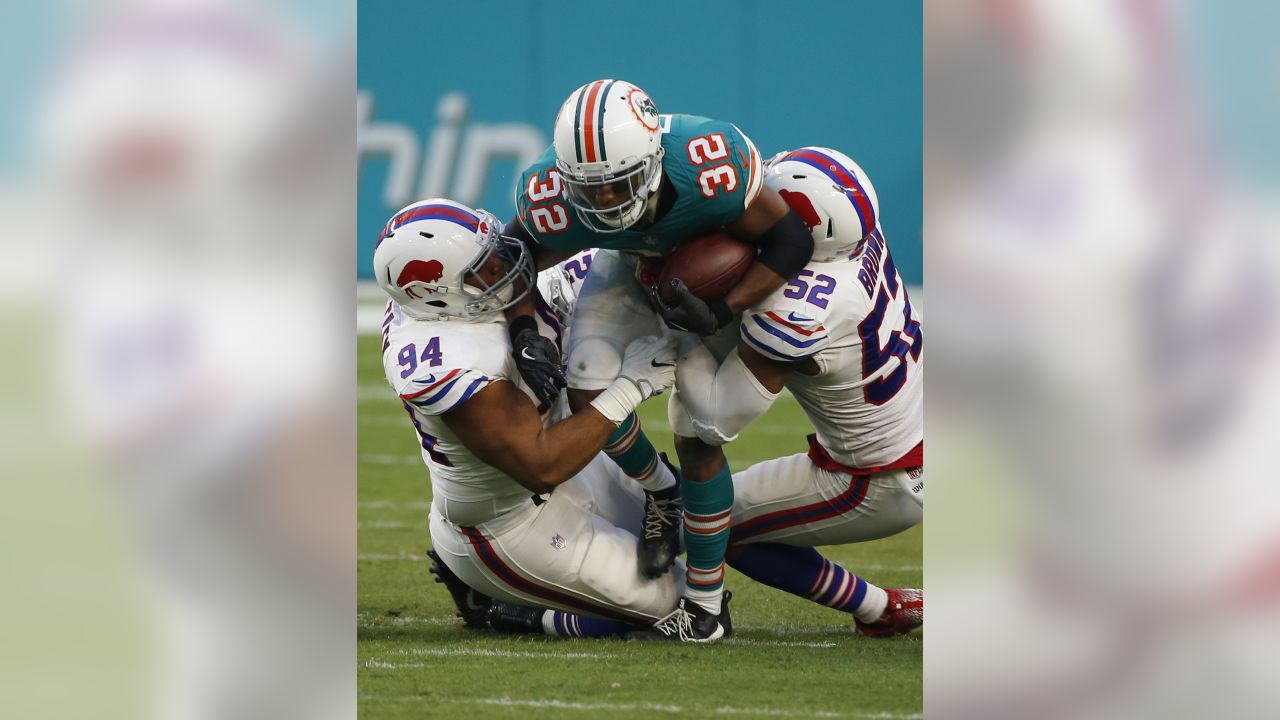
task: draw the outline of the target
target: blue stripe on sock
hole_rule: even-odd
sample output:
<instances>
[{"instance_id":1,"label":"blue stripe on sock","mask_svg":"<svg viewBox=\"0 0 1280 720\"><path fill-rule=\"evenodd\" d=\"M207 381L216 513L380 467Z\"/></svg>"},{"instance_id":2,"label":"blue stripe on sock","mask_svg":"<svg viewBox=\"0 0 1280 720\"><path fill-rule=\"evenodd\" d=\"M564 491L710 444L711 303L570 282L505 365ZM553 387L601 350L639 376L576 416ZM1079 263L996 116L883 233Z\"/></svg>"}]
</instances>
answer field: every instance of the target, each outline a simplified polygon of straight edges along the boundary
<instances>
[{"instance_id":1,"label":"blue stripe on sock","mask_svg":"<svg viewBox=\"0 0 1280 720\"><path fill-rule=\"evenodd\" d=\"M855 591L847 609L851 612L859 606L866 595L867 587L867 583L860 577L858 577Z\"/></svg>"},{"instance_id":2,"label":"blue stripe on sock","mask_svg":"<svg viewBox=\"0 0 1280 720\"><path fill-rule=\"evenodd\" d=\"M866 595L867 584L864 580L838 565L827 560L815 549L771 543L754 543L736 546L737 556L729 563L732 567L756 581L806 599L824 572L830 573L831 579L828 588L812 601L825 605L834 602L843 580L848 575L856 584L851 600L836 609L849 612L858 607Z\"/></svg>"},{"instance_id":3,"label":"blue stripe on sock","mask_svg":"<svg viewBox=\"0 0 1280 720\"><path fill-rule=\"evenodd\" d=\"M582 616L554 610L553 623L559 636L567 638L603 638L623 635L644 626L612 620Z\"/></svg>"}]
</instances>

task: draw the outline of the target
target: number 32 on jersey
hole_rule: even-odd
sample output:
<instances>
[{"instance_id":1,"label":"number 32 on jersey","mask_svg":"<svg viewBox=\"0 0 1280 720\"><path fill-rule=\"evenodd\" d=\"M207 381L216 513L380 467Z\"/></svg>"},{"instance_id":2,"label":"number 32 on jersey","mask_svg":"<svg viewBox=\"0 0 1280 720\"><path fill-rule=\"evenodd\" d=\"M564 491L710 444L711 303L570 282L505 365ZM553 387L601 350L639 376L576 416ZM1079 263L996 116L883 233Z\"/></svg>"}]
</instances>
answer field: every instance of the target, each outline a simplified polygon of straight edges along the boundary
<instances>
[{"instance_id":1,"label":"number 32 on jersey","mask_svg":"<svg viewBox=\"0 0 1280 720\"><path fill-rule=\"evenodd\" d=\"M738 186L739 180L737 171L731 162L716 162L727 160L731 154L724 137L720 132L693 137L686 145L686 151L691 163L697 166L706 166L698 173L697 178L702 195L708 198L715 197L722 189L726 192L733 192Z\"/></svg>"},{"instance_id":2,"label":"number 32 on jersey","mask_svg":"<svg viewBox=\"0 0 1280 720\"><path fill-rule=\"evenodd\" d=\"M569 217L567 209L562 202L552 202L529 209L529 218L540 235L564 231L569 225ZM562 190L562 182L558 170L550 168L546 170L544 181L541 172L530 177L525 193L532 205L560 197Z\"/></svg>"}]
</instances>

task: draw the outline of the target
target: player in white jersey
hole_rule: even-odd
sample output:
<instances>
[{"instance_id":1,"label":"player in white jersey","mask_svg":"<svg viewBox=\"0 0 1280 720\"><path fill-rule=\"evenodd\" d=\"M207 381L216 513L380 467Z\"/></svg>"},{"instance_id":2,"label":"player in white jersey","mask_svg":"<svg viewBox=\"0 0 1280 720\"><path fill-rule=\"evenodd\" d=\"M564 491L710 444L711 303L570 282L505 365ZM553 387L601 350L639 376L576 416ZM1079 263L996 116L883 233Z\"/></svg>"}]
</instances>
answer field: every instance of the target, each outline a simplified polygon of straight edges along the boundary
<instances>
[{"instance_id":1,"label":"player in white jersey","mask_svg":"<svg viewBox=\"0 0 1280 720\"><path fill-rule=\"evenodd\" d=\"M807 223L815 239L814 259L789 284L743 315L737 347L719 361L708 346L696 342L678 362L680 383L670 402L671 423L678 436L695 436L712 445L724 445L768 409L784 386L793 392L816 429L809 452L765 462L735 474L728 563L755 580L853 615L859 633L879 638L911 631L923 623L923 593L916 589L883 590L822 557L813 546L869 541L904 531L921 521L923 500L922 332L879 228L876 193L865 173L849 158L830 149L813 147L776 155L765 179ZM593 633L572 616L497 602L489 622L500 631L587 637ZM677 611L643 634L659 633L687 639Z\"/></svg>"},{"instance_id":2,"label":"player in white jersey","mask_svg":"<svg viewBox=\"0 0 1280 720\"><path fill-rule=\"evenodd\" d=\"M739 344L720 361L701 342L688 349L677 365L677 391L670 400L671 423L677 434L694 433L707 444L725 444L767 409L785 386L797 399L817 433L809 437L810 451L758 464L735 475L735 499L732 516L730 564L781 561L782 548L755 558L743 551L752 544L767 543L806 547L874 540L906 530L923 519L923 333L879 227L876 194L864 172L849 157L828 148L808 147L777 155L770 161L765 179L809 225L815 241L814 259L784 287L742 315ZM908 629L922 621L923 593L914 589L883 591L852 578L822 564L815 553L788 563L796 571L778 581L799 587L811 581L815 599L842 604L861 591L858 628L866 634L881 635ZM809 575L800 569L808 561Z\"/></svg>"},{"instance_id":3,"label":"player in white jersey","mask_svg":"<svg viewBox=\"0 0 1280 720\"><path fill-rule=\"evenodd\" d=\"M430 517L433 557L473 588L495 598L545 605L635 624L649 622L676 606L684 580L683 564L662 578L646 579L638 571L636 527L629 532L611 520L640 521L644 498L601 451L608 438L639 403L671 384L674 373L674 349L656 337L637 340L628 347L620 378L586 408L567 416L560 407L535 407L534 394L523 381L512 358L503 311L533 287L533 268L522 246L498 234L501 226L493 216L441 198L412 204L394 215L381 233L373 264L379 285L392 297L384 320L382 349L385 374L410 416L431 475L433 497ZM538 331L553 342L560 338L560 318L538 293Z\"/></svg>"}]
</instances>

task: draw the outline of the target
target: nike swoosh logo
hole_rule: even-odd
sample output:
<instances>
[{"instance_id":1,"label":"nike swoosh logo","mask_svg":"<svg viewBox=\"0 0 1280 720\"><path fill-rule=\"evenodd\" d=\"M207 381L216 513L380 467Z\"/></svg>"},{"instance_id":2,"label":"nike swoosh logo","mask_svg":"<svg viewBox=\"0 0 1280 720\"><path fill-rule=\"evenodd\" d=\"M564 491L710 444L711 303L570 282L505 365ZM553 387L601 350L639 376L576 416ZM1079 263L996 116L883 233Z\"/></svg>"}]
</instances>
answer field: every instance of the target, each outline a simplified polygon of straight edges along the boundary
<instances>
[{"instance_id":1,"label":"nike swoosh logo","mask_svg":"<svg viewBox=\"0 0 1280 720\"><path fill-rule=\"evenodd\" d=\"M426 384L430 384L435 382L434 374L430 374L424 378L419 378L414 381Z\"/></svg>"},{"instance_id":2,"label":"nike swoosh logo","mask_svg":"<svg viewBox=\"0 0 1280 720\"><path fill-rule=\"evenodd\" d=\"M521 351L521 357L531 361L536 361L536 358L535 358L529 354L528 348L523 348Z\"/></svg>"},{"instance_id":3,"label":"nike swoosh logo","mask_svg":"<svg viewBox=\"0 0 1280 720\"><path fill-rule=\"evenodd\" d=\"M651 367L674 367L674 363L660 363L655 359L651 359Z\"/></svg>"},{"instance_id":4,"label":"nike swoosh logo","mask_svg":"<svg viewBox=\"0 0 1280 720\"><path fill-rule=\"evenodd\" d=\"M788 320L792 322L813 322L815 318L810 318L805 316L799 315L791 311L788 315Z\"/></svg>"}]
</instances>

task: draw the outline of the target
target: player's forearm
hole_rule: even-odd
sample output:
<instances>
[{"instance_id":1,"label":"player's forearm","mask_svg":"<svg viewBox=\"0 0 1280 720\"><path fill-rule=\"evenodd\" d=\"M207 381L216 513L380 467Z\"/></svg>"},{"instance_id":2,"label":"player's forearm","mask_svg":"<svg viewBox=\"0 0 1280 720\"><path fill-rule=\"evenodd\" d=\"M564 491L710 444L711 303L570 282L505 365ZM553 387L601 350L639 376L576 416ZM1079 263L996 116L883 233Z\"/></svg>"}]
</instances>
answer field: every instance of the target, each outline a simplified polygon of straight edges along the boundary
<instances>
[{"instance_id":1,"label":"player's forearm","mask_svg":"<svg viewBox=\"0 0 1280 720\"><path fill-rule=\"evenodd\" d=\"M813 239L808 227L794 211L788 210L785 215L758 237L757 244L760 249L758 257L743 278L724 299L733 314L740 313L762 301L779 288L808 264L813 252Z\"/></svg>"},{"instance_id":2,"label":"player's forearm","mask_svg":"<svg viewBox=\"0 0 1280 720\"><path fill-rule=\"evenodd\" d=\"M513 338L524 330L537 330L536 321L534 321L535 306L533 293L528 293L521 299L502 311L507 321L509 330Z\"/></svg>"},{"instance_id":3,"label":"player's forearm","mask_svg":"<svg viewBox=\"0 0 1280 720\"><path fill-rule=\"evenodd\" d=\"M527 455L522 476L516 480L537 493L549 492L581 471L602 449L617 427L593 407L588 407L542 431L534 441L531 450Z\"/></svg>"},{"instance_id":4,"label":"player's forearm","mask_svg":"<svg viewBox=\"0 0 1280 720\"><path fill-rule=\"evenodd\" d=\"M786 278L781 277L774 271L757 260L748 269L746 273L736 286L727 294L724 300L730 310L735 316L755 306L773 293L786 282Z\"/></svg>"}]
</instances>

